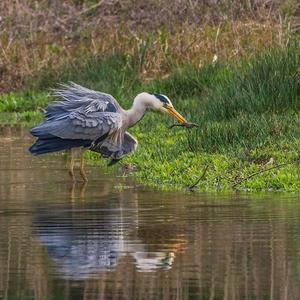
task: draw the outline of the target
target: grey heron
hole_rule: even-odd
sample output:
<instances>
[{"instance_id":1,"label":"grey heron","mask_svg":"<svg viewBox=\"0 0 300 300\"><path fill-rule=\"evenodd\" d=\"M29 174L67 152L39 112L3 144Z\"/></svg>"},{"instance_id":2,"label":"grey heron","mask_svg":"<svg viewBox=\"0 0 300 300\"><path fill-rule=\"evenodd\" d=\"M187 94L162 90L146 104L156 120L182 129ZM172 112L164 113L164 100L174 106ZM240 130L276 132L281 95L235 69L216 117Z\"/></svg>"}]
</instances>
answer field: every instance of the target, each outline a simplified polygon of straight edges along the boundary
<instances>
[{"instance_id":1,"label":"grey heron","mask_svg":"<svg viewBox=\"0 0 300 300\"><path fill-rule=\"evenodd\" d=\"M47 106L45 114L45 121L30 130L31 134L39 139L28 149L32 154L36 155L64 150L71 150L70 158L69 173L73 181L75 181L74 168L74 157L72 149L79 147L81 148L80 168L80 173L84 181L88 181L84 169L84 151L87 149L100 153L104 158L111 158L113 163L121 159L122 157L135 150L137 146L137 141L127 130L141 120L147 109L155 109L169 114L177 119L180 123L185 124L186 122L185 118L175 110L170 100L167 96L160 94L153 94L144 92L137 95L134 100L132 107L128 110L123 109L114 97L109 94L89 89L74 83L69 83L68 85L64 85L59 89L54 89L54 94L58 99Z\"/></svg>"}]
</instances>

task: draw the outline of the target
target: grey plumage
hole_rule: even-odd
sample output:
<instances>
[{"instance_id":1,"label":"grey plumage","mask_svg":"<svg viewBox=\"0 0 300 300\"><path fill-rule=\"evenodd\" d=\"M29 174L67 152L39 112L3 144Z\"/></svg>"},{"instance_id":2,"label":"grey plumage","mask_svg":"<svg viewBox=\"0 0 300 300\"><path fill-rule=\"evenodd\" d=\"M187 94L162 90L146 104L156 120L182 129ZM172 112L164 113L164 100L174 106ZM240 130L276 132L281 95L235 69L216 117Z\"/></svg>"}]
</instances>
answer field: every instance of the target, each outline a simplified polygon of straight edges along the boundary
<instances>
[{"instance_id":1,"label":"grey plumage","mask_svg":"<svg viewBox=\"0 0 300 300\"><path fill-rule=\"evenodd\" d=\"M186 122L185 118L176 111L167 96L159 94L140 93L135 98L132 107L125 111L118 103L114 97L108 94L88 89L74 83L68 85L64 85L59 89L54 90L54 94L59 100L51 103L46 107L45 121L40 124L31 130L32 135L38 138L34 144L29 149L31 153L36 155L63 150L70 150L76 147L82 147L100 153L106 158L111 158L113 163L119 160L124 156L134 151L138 145L136 139L127 132L127 129L133 126L142 119L147 109L155 109L170 114L182 123ZM84 151L81 151L80 172L83 180L87 180L84 170ZM71 150L71 155L69 173L73 181L75 180L74 171L74 160Z\"/></svg>"},{"instance_id":2,"label":"grey plumage","mask_svg":"<svg viewBox=\"0 0 300 300\"><path fill-rule=\"evenodd\" d=\"M118 113L104 112L97 112L85 113L80 107L77 111L73 111L58 118L53 117L51 120L47 120L38 126L32 129L31 132L34 136L40 137L41 134L45 133L65 139L82 139L94 141L95 140L103 135L118 129L122 126L122 121L121 117Z\"/></svg>"},{"instance_id":3,"label":"grey plumage","mask_svg":"<svg viewBox=\"0 0 300 300\"><path fill-rule=\"evenodd\" d=\"M103 112L107 111L111 112L115 112L120 109L120 106L114 97L108 94L88 89L72 82L68 85L61 85L62 89L54 89L54 96L61 99L63 101L57 101L50 104L47 108L46 114L46 118L48 119L60 113L73 111L79 108L83 107L86 113L93 112Z\"/></svg>"},{"instance_id":4,"label":"grey plumage","mask_svg":"<svg viewBox=\"0 0 300 300\"><path fill-rule=\"evenodd\" d=\"M125 132L122 144L116 144L112 143L112 145L109 139L100 144L96 143L90 147L90 150L101 153L104 158L106 158L110 157L116 160L120 159L124 156L135 150L138 144L137 140L130 134L127 132Z\"/></svg>"},{"instance_id":5,"label":"grey plumage","mask_svg":"<svg viewBox=\"0 0 300 300\"><path fill-rule=\"evenodd\" d=\"M103 154L106 158L110 157L115 159L119 159L135 149L136 141L132 138L126 138L126 142L122 147L125 132L121 131L122 125L122 109L115 99L111 95L104 93L91 90L83 87L72 82L70 85L63 85L62 89L54 90L54 95L61 100L49 104L45 112L46 121L31 130L32 135L45 140L51 138L56 137L67 140L84 140L83 145L86 145L86 141L90 141L90 149ZM31 152L35 153L35 149L33 146ZM49 147L49 152L52 152L52 147ZM105 140L100 138L105 136ZM53 151L57 151L55 147Z\"/></svg>"}]
</instances>

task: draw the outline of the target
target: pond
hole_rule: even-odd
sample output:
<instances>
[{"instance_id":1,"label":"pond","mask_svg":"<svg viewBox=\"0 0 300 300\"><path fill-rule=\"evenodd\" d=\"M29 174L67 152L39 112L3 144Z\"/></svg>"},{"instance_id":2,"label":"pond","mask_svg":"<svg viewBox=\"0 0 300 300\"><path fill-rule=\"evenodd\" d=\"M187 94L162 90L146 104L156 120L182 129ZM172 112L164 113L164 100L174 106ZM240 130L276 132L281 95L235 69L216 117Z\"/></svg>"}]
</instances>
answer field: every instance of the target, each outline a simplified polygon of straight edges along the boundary
<instances>
[{"instance_id":1,"label":"pond","mask_svg":"<svg viewBox=\"0 0 300 300\"><path fill-rule=\"evenodd\" d=\"M0 140L0 299L72 299L279 299L300 299L300 196L293 194L230 194L178 193L155 191L139 186L132 178L123 176L123 172L111 173L98 167L88 167L89 182L85 185L80 182L70 185L64 155L58 154L35 157L26 152L32 141L25 128L2 128Z\"/></svg>"}]
</instances>

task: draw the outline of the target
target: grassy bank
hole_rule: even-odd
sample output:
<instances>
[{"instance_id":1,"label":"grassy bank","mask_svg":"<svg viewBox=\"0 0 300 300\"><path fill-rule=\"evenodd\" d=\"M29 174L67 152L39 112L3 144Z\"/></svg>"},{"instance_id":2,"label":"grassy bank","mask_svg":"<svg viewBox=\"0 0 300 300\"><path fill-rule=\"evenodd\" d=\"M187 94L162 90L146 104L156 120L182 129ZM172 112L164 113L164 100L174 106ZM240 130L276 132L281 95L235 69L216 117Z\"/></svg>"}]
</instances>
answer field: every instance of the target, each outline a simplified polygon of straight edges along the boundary
<instances>
[{"instance_id":1,"label":"grassy bank","mask_svg":"<svg viewBox=\"0 0 300 300\"><path fill-rule=\"evenodd\" d=\"M64 82L71 80L95 89L103 90L112 94L121 102L124 107L129 107L134 96L142 90L151 92L158 91L169 96L177 109L191 121L199 124L198 128L191 130L176 128L171 129L167 127L175 122L168 117L157 113L150 113L130 131L139 139L139 146L136 153L124 159L122 163L128 167L135 166L134 176L142 183L165 189L185 189L194 185L194 190L245 190L300 191L300 153L299 149L300 139L300 53L299 44L285 48L277 48L248 56L242 59L230 59L206 64L201 67L190 65L173 69L168 77L158 80L144 81L139 74L139 55L119 52L106 57L91 56L84 61L71 64L62 69L40 73L38 78L28 83L28 90L18 94L12 93L1 96L0 109L0 121L5 119L13 122L31 124L38 122L42 116L42 109L50 99L49 94L44 91L55 82ZM90 164L96 163L97 156L92 153L87 154Z\"/></svg>"},{"instance_id":2,"label":"grassy bank","mask_svg":"<svg viewBox=\"0 0 300 300\"><path fill-rule=\"evenodd\" d=\"M299 123L300 87L300 55L299 48L293 47L288 49L269 51L241 61L229 64L212 64L200 69L189 68L178 73L159 83L159 87L173 97L180 94L181 98L174 103L191 120L199 124L199 128L187 132L180 129L167 129L161 125L157 125L157 117L149 118L136 129L136 134L142 141L138 155L129 158L130 162L139 165L141 169L135 174L144 182L170 188L188 188L200 179L196 188L203 190L231 190L232 188L246 190L276 190L295 191L300 189L299 149L300 137ZM153 131L145 135L150 125L154 127ZM263 173L254 176L258 171ZM202 178L203 172L207 167L205 174Z\"/></svg>"},{"instance_id":3,"label":"grassy bank","mask_svg":"<svg viewBox=\"0 0 300 300\"><path fill-rule=\"evenodd\" d=\"M240 57L272 47L285 47L299 30L299 4L297 0L267 1L263 0L251 1L223 0L194 1L176 0L122 1L75 0L55 1L42 0L38 1L26 0L21 1L1 0L0 5L0 12L6 12L0 16L0 93L23 89L27 84L29 78L51 70L57 70L80 60L84 62L86 57L92 55L105 57L113 53L120 52L137 57L140 77L148 81L154 78L162 78L169 75L175 67L180 67L188 63L199 66L211 61L216 54L220 59Z\"/></svg>"}]
</instances>

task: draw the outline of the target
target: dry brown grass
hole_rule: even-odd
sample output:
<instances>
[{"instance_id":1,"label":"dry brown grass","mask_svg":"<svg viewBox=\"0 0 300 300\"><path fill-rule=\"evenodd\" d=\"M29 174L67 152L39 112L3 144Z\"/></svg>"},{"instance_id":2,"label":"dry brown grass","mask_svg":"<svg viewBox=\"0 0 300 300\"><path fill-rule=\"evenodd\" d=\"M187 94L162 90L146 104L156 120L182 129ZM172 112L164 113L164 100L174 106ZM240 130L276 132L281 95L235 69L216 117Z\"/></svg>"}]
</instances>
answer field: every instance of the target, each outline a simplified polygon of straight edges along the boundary
<instances>
[{"instance_id":1,"label":"dry brown grass","mask_svg":"<svg viewBox=\"0 0 300 300\"><path fill-rule=\"evenodd\" d=\"M214 1L153 0L149 1L78 1L61 1L1 0L0 5L0 91L4 92L22 87L26 78L50 67L57 68L76 59L90 54L101 55L115 51L123 51L140 55L141 73L145 79L168 74L172 67L189 63L199 65L207 60L211 60L216 53L219 58L237 56L257 50L279 45L283 46L288 42L291 34L298 30L297 16L299 5L291 0L283 1Z\"/></svg>"}]
</instances>

